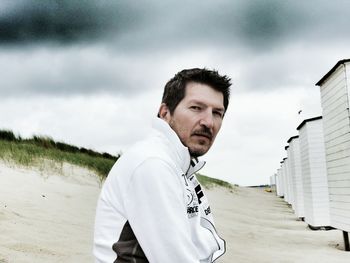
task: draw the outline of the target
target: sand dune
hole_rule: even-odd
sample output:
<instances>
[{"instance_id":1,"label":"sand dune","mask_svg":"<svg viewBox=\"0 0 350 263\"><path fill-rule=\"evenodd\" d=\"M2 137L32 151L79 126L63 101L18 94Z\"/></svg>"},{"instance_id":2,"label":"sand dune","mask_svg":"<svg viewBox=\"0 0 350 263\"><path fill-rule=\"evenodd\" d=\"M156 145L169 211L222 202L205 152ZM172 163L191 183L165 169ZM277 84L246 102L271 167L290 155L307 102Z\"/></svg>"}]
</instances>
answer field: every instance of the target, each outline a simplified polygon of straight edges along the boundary
<instances>
[{"instance_id":1,"label":"sand dune","mask_svg":"<svg viewBox=\"0 0 350 263\"><path fill-rule=\"evenodd\" d=\"M19 169L1 165L0 172L0 262L13 262L17 263L26 262L46 263L50 262L94 262L91 255L92 229L97 198L99 191L99 184L96 176L87 170L78 167L70 166L64 167L64 177L52 170L49 175L38 170L32 169Z\"/></svg>"},{"instance_id":2,"label":"sand dune","mask_svg":"<svg viewBox=\"0 0 350 263\"><path fill-rule=\"evenodd\" d=\"M38 263L59 262L93 262L92 249L93 224L96 204L100 188L99 180L93 173L85 169L70 165L64 165L58 169L20 168L1 162L0 170L0 263L13 263L34 262ZM343 244L341 232L337 230L327 231L310 231L304 222L296 220L293 212L282 199L277 197L272 193L267 193L260 189L236 188L232 193L222 188L216 188L205 191L209 197L219 233L223 236L227 243L227 253L216 262L226 263L243 262L316 262L332 263L350 262L350 252L343 252Z\"/></svg>"}]
</instances>

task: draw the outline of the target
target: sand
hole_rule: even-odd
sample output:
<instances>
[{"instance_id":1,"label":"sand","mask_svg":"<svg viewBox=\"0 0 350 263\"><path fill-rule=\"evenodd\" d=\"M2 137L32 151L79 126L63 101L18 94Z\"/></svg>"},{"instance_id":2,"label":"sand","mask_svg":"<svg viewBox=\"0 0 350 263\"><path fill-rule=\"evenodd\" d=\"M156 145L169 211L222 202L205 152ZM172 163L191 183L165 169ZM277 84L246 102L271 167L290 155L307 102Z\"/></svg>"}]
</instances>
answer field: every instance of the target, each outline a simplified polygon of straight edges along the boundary
<instances>
[{"instance_id":1,"label":"sand","mask_svg":"<svg viewBox=\"0 0 350 263\"><path fill-rule=\"evenodd\" d=\"M220 233L227 242L227 251L218 262L224 263L247 262L272 263L270 262L287 263L341 263L350 262L350 252L345 252L343 241L342 232L338 230L324 231L313 231L309 229L306 223L297 219L292 209L280 198L273 193L268 193L261 189L244 188L240 187L230 194L226 191L221 189L215 189L206 192L211 202L212 209L215 216L217 227Z\"/></svg>"},{"instance_id":2,"label":"sand","mask_svg":"<svg viewBox=\"0 0 350 263\"><path fill-rule=\"evenodd\" d=\"M99 191L99 181L94 174L85 169L67 165L63 167L63 174L56 171L43 172L37 169L20 169L1 164L0 171L0 262L18 263L27 262L43 263L54 262L93 262L91 251L95 208Z\"/></svg>"},{"instance_id":3,"label":"sand","mask_svg":"<svg viewBox=\"0 0 350 263\"><path fill-rule=\"evenodd\" d=\"M49 164L43 168L20 168L0 161L0 263L14 263L33 262L40 263L63 262L68 263L93 262L92 250L93 227L96 204L100 189L100 182L96 175L89 170L66 164L58 169L51 169ZM350 262L350 252L343 251L343 243L342 234L340 230L324 231L311 231L304 222L297 220L291 208L273 193L268 193L260 189L244 188L240 187L231 192L222 188L217 188L206 190L216 221L217 228L220 234L227 242L227 253L215 262L225 263L244 262L304 262L331 263Z\"/></svg>"}]
</instances>

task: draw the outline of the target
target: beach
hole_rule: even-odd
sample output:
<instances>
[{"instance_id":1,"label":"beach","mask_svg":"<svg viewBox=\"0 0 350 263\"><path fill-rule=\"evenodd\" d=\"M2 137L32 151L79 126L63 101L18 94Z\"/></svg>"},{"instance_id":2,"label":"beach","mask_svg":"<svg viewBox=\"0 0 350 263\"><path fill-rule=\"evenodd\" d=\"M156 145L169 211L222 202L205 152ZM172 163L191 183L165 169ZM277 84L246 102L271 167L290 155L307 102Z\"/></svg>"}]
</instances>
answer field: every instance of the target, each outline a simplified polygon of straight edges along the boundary
<instances>
[{"instance_id":1,"label":"beach","mask_svg":"<svg viewBox=\"0 0 350 263\"><path fill-rule=\"evenodd\" d=\"M25 168L6 162L0 161L0 263L14 263L34 262L38 263L71 262L93 262L92 250L93 228L96 204L102 183L96 174L87 169L68 164L54 165L46 164L40 167ZM211 204L218 232L226 241L227 252L215 262L227 263L242 262L304 262L333 263L350 262L350 253L344 251L342 232L338 230L324 231L313 231L308 228L306 223L297 219L291 207L273 193L267 192L260 188L235 187L231 190L219 187L204 190Z\"/></svg>"},{"instance_id":2,"label":"beach","mask_svg":"<svg viewBox=\"0 0 350 263\"><path fill-rule=\"evenodd\" d=\"M218 230L223 237L227 242L227 251L218 262L229 263L239 262L243 263L248 262L260 262L264 263L273 262L292 263L296 262L309 263L333 263L350 262L350 253L344 251L342 232L338 230L324 231L314 231L310 230L305 222L297 219L291 207L274 193L265 192L264 189L247 188L239 187L232 193L228 195L227 190L219 189L213 189L207 192L215 217Z\"/></svg>"}]
</instances>

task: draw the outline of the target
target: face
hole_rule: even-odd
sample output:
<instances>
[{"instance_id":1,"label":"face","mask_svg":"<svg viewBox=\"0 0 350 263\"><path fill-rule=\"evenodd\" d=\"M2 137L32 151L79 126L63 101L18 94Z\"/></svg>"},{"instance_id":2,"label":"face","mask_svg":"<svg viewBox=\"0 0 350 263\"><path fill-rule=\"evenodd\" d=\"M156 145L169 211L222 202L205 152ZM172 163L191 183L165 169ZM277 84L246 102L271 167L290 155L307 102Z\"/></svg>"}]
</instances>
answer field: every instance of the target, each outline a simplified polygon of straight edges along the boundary
<instances>
[{"instance_id":1,"label":"face","mask_svg":"<svg viewBox=\"0 0 350 263\"><path fill-rule=\"evenodd\" d=\"M183 144L189 148L191 156L196 157L205 154L210 148L214 141L217 134L220 129L224 115L223 94L204 84L192 82L187 84L185 92L185 96L176 107L172 115L165 104L162 104L159 113L160 117L169 123L171 127L177 134Z\"/></svg>"}]
</instances>

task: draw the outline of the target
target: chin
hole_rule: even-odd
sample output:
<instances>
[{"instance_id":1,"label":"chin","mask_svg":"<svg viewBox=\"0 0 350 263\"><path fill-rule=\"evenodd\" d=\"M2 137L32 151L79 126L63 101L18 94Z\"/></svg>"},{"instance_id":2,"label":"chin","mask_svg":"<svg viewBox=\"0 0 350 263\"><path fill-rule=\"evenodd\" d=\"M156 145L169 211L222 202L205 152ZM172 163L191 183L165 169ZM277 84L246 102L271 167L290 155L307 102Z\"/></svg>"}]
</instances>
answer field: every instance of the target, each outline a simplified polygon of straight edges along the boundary
<instances>
[{"instance_id":1,"label":"chin","mask_svg":"<svg viewBox=\"0 0 350 263\"><path fill-rule=\"evenodd\" d=\"M199 157L207 153L208 149L189 149L190 155L193 157Z\"/></svg>"}]
</instances>

